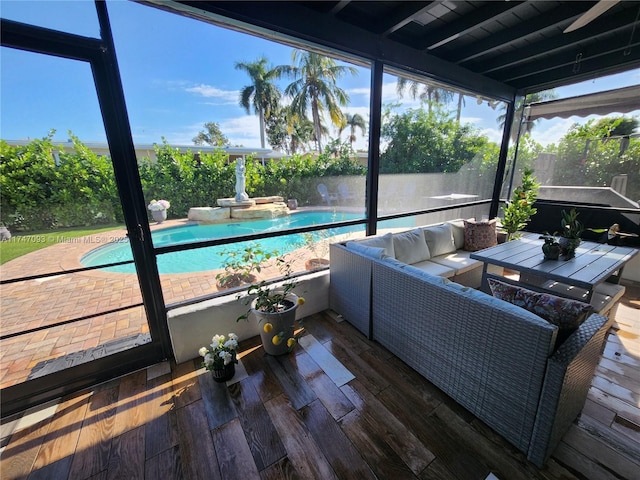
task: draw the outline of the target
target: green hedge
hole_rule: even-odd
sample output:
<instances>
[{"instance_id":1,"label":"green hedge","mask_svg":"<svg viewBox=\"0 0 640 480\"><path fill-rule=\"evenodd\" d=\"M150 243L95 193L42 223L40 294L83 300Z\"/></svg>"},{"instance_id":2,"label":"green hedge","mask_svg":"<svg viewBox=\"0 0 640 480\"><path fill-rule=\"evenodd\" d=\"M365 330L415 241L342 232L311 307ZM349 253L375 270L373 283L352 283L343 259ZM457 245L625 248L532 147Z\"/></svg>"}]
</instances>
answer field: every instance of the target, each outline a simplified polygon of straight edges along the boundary
<instances>
[{"instance_id":1,"label":"green hedge","mask_svg":"<svg viewBox=\"0 0 640 480\"><path fill-rule=\"evenodd\" d=\"M46 137L31 141L28 145L12 147L0 139L0 176L1 204L0 221L12 231L29 231L78 226L88 226L120 223L124 221L115 182L111 160L108 156L96 155L71 134L74 152L66 154L62 147L53 144L53 131ZM155 146L156 161L145 158L139 159L138 166L145 199L147 204L153 199L166 199L171 203L168 218L184 218L192 206L215 206L217 199L235 196L235 164L223 149L194 156L198 149L184 153L164 142ZM257 159L249 157L246 164L246 191L251 196L266 196L279 195L285 198L297 198L301 206L320 202L315 187L322 176L365 175L365 168L357 164L350 148L341 148L335 154L325 153L316 158L309 155L298 155L268 162L264 165Z\"/></svg>"}]
</instances>

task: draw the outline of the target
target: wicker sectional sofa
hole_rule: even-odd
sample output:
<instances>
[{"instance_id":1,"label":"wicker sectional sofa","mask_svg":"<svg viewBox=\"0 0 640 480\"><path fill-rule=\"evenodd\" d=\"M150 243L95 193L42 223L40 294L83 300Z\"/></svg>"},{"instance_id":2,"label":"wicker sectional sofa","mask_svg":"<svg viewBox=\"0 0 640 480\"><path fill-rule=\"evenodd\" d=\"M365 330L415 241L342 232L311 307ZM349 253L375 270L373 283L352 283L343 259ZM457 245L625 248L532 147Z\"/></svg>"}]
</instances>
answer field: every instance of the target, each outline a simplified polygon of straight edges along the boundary
<instances>
[{"instance_id":1,"label":"wicker sectional sofa","mask_svg":"<svg viewBox=\"0 0 640 480\"><path fill-rule=\"evenodd\" d=\"M528 311L469 287L436 275L387 255L383 248L369 245L365 248L334 243L331 247L330 306L364 333L384 346L509 441L538 466L542 466L582 408L611 322L605 317L593 313L559 347L555 347L557 327Z\"/></svg>"}]
</instances>

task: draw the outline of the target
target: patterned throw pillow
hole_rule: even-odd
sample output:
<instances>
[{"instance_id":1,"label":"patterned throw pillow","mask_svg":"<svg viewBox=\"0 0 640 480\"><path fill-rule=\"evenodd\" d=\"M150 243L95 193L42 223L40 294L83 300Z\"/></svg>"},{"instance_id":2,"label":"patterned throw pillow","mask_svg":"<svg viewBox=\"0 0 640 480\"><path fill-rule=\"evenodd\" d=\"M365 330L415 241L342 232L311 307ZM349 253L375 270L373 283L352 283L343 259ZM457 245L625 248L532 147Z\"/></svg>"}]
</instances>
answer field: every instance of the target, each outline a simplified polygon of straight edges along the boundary
<instances>
[{"instance_id":1,"label":"patterned throw pillow","mask_svg":"<svg viewBox=\"0 0 640 480\"><path fill-rule=\"evenodd\" d=\"M478 222L474 220L464 220L464 249L468 251L475 251L491 247L497 245L496 218L490 221Z\"/></svg>"},{"instance_id":2,"label":"patterned throw pillow","mask_svg":"<svg viewBox=\"0 0 640 480\"><path fill-rule=\"evenodd\" d=\"M589 304L548 294L535 292L524 288L511 285L489 278L488 282L494 297L501 299L534 313L550 323L557 325L559 329L557 342L557 346L580 326L593 310Z\"/></svg>"}]
</instances>

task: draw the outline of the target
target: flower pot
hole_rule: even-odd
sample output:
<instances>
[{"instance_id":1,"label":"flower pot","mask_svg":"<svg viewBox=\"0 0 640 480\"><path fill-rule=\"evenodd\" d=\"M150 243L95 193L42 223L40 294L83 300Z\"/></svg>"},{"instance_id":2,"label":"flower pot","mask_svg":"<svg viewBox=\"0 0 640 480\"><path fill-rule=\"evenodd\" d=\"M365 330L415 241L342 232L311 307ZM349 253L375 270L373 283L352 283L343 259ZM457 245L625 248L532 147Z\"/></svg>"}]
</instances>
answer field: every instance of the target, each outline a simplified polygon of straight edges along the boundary
<instances>
[{"instance_id":1,"label":"flower pot","mask_svg":"<svg viewBox=\"0 0 640 480\"><path fill-rule=\"evenodd\" d=\"M567 259L573 258L575 255L575 251L579 245L582 239L576 238L571 238L561 237L559 240L561 250L561 254Z\"/></svg>"},{"instance_id":2,"label":"flower pot","mask_svg":"<svg viewBox=\"0 0 640 480\"><path fill-rule=\"evenodd\" d=\"M329 259L321 258L311 258L305 261L305 266L306 270L313 270L321 268L330 264L330 263Z\"/></svg>"},{"instance_id":3,"label":"flower pot","mask_svg":"<svg viewBox=\"0 0 640 480\"><path fill-rule=\"evenodd\" d=\"M289 339L294 337L294 331L298 297L290 292L285 299L287 303L287 308L280 312L263 312L255 309L255 299L252 305L252 311L256 317L260 327L260 333L262 342L265 352L271 355L282 355L288 353L290 349L287 343ZM264 327L269 323L272 328L266 332Z\"/></svg>"},{"instance_id":4,"label":"flower pot","mask_svg":"<svg viewBox=\"0 0 640 480\"><path fill-rule=\"evenodd\" d=\"M166 209L162 210L153 210L151 211L153 219L158 223L163 223L163 221L165 221L167 217L167 213Z\"/></svg>"},{"instance_id":5,"label":"flower pot","mask_svg":"<svg viewBox=\"0 0 640 480\"><path fill-rule=\"evenodd\" d=\"M287 201L287 205L290 210L296 210L298 207L298 200L296 199L288 199Z\"/></svg>"},{"instance_id":6,"label":"flower pot","mask_svg":"<svg viewBox=\"0 0 640 480\"><path fill-rule=\"evenodd\" d=\"M215 381L220 383L225 382L231 379L235 374L235 364L236 363L232 362L220 368L215 368L211 370L212 375Z\"/></svg>"},{"instance_id":7,"label":"flower pot","mask_svg":"<svg viewBox=\"0 0 640 480\"><path fill-rule=\"evenodd\" d=\"M542 249L544 256L545 260L558 260L561 250L560 245L556 242L554 243L547 243L543 244Z\"/></svg>"},{"instance_id":8,"label":"flower pot","mask_svg":"<svg viewBox=\"0 0 640 480\"><path fill-rule=\"evenodd\" d=\"M257 281L257 277L252 274L248 276L241 274L230 274L232 275L225 276L221 278L216 281L216 286L219 291L239 287L245 285L251 284Z\"/></svg>"}]
</instances>

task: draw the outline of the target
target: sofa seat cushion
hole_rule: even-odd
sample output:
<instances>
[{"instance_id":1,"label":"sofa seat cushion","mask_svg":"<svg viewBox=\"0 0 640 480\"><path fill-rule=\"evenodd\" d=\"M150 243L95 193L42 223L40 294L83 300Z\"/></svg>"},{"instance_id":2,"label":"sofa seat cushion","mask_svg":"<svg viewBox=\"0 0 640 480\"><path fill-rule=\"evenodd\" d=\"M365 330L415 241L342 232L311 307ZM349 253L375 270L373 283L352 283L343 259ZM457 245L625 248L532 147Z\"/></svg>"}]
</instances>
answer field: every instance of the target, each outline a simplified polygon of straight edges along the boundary
<instances>
[{"instance_id":1,"label":"sofa seat cushion","mask_svg":"<svg viewBox=\"0 0 640 480\"><path fill-rule=\"evenodd\" d=\"M475 260L470 258L470 252L460 251L431 258L431 261L447 267L455 269L457 275L463 274L476 268L481 268L483 264L481 261Z\"/></svg>"},{"instance_id":2,"label":"sofa seat cushion","mask_svg":"<svg viewBox=\"0 0 640 480\"><path fill-rule=\"evenodd\" d=\"M406 232L393 234L393 241L395 258L402 262L409 264L417 263L429 259L431 255L424 236L423 229L417 228Z\"/></svg>"},{"instance_id":3,"label":"sofa seat cushion","mask_svg":"<svg viewBox=\"0 0 640 480\"><path fill-rule=\"evenodd\" d=\"M456 252L456 247L452 230L452 225L448 223L445 223L440 225L430 226L422 228L424 232L424 237L428 246L430 253L432 257L443 255L449 253Z\"/></svg>"},{"instance_id":4,"label":"sofa seat cushion","mask_svg":"<svg viewBox=\"0 0 640 480\"><path fill-rule=\"evenodd\" d=\"M456 270L450 267L434 262L430 260L425 260L427 261L418 262L411 265L413 267L421 271L429 274L435 276L444 277L446 278L455 276Z\"/></svg>"}]
</instances>

